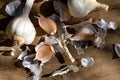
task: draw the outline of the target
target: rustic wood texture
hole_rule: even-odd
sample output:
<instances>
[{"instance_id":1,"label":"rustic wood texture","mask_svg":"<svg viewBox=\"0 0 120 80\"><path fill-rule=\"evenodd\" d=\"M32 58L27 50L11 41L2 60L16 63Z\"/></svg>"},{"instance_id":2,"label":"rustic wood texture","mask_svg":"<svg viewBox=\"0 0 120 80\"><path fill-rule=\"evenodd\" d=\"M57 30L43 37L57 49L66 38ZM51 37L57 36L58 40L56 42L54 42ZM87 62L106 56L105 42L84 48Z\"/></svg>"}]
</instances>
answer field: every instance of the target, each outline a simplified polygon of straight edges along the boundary
<instances>
[{"instance_id":1,"label":"rustic wood texture","mask_svg":"<svg viewBox=\"0 0 120 80\"><path fill-rule=\"evenodd\" d=\"M93 12L86 17L88 18L92 17L94 19L104 18L104 19L116 22L118 25L118 29L115 31L108 31L108 34L106 38L106 45L104 49L98 49L93 46L89 47L86 51L85 49L85 54L80 55L76 55L76 52L71 50L73 49L72 48L70 49L72 53L73 56L77 59L79 59L85 57L92 57L95 59L95 63L93 66L86 68L80 66L80 71L76 73L71 72L62 76L58 76L51 78L42 78L39 80L120 80L120 60L119 58L115 59L112 59L113 55L113 53L112 44L116 43L120 43L120 0L97 0L103 3L108 4L110 7L109 11L107 13L102 11ZM16 60L13 59L13 57L7 56L5 56L1 55L3 53L0 53L0 76L0 80L29 80L31 79L24 69L24 68L15 67L14 64ZM54 58L52 59L44 65L43 70L43 74L46 74L52 72L52 71L57 69L61 65L56 58ZM1 20L7 16L4 12L3 7L3 5L14 0L0 0L0 27L8 23L4 21L4 24L1 21ZM31 12L34 13L36 9L35 8L39 5L36 5L40 3L35 3L33 8ZM66 61L66 63L71 64L70 60L64 55L63 55ZM35 25L36 24L36 20L32 20L32 17L31 19ZM38 35L41 35L39 32ZM77 61L80 62L80 60ZM42 30L41 33L43 32ZM37 30L39 30L38 28Z\"/></svg>"}]
</instances>

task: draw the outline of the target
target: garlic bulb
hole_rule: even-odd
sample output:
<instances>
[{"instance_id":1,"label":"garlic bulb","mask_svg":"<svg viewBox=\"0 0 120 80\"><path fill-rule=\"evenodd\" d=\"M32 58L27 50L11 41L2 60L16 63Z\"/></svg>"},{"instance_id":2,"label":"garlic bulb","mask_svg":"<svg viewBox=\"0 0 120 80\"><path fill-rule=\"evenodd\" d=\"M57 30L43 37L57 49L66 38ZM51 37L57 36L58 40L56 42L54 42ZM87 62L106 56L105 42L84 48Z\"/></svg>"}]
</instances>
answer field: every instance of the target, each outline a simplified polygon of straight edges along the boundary
<instances>
[{"instance_id":1,"label":"garlic bulb","mask_svg":"<svg viewBox=\"0 0 120 80\"><path fill-rule=\"evenodd\" d=\"M35 47L35 51L37 52L34 60L38 60L42 62L42 63L46 63L48 61L53 57L55 52L53 48L50 44L45 42L42 42Z\"/></svg>"},{"instance_id":2,"label":"garlic bulb","mask_svg":"<svg viewBox=\"0 0 120 80\"><path fill-rule=\"evenodd\" d=\"M29 14L33 4L34 0L27 0L24 8L23 9L23 13L21 15L17 16L11 21L10 22L7 27L6 29L6 33L10 39L14 38L14 36L20 37L18 38L17 38L19 42L19 38L22 39L23 42L20 44L31 44L33 41L36 35L36 31L33 24L32 23L29 18Z\"/></svg>"},{"instance_id":3,"label":"garlic bulb","mask_svg":"<svg viewBox=\"0 0 120 80\"><path fill-rule=\"evenodd\" d=\"M89 14L87 13L89 13L96 8L101 8L106 11L108 10L108 5L100 3L95 0L68 0L68 6L70 14L74 17L83 17L87 15Z\"/></svg>"},{"instance_id":4,"label":"garlic bulb","mask_svg":"<svg viewBox=\"0 0 120 80\"><path fill-rule=\"evenodd\" d=\"M85 27L81 28L79 32L75 34L73 35L75 36L73 36L69 39L78 41L81 40L81 41L84 40L82 41L88 40L92 40L96 37L94 36L95 34L94 29L92 27L88 26L83 26Z\"/></svg>"}]
</instances>

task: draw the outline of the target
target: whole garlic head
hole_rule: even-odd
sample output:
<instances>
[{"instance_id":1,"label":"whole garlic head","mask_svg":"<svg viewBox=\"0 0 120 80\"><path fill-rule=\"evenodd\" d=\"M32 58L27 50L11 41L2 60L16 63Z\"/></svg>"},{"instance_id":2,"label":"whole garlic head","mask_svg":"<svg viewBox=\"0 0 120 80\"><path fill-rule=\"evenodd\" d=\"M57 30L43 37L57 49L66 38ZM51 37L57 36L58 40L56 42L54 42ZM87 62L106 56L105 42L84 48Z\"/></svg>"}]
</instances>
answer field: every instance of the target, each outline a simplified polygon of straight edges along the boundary
<instances>
[{"instance_id":1,"label":"whole garlic head","mask_svg":"<svg viewBox=\"0 0 120 80\"><path fill-rule=\"evenodd\" d=\"M21 40L20 41L22 40L23 42L21 43L26 44L31 44L33 41L36 35L36 31L34 27L34 26L29 18L29 14L33 4L34 0L27 0L24 8L23 9L23 13L21 15L17 16L11 21L10 22L7 27L6 30L6 34L7 34L9 38L14 38L12 37L16 36L20 37Z\"/></svg>"},{"instance_id":2,"label":"whole garlic head","mask_svg":"<svg viewBox=\"0 0 120 80\"><path fill-rule=\"evenodd\" d=\"M108 11L108 7L109 9L108 5L104 4L102 4L98 2L95 0L68 0L68 5L67 3L69 10L70 14L74 17L83 17L87 15L89 14L87 13L89 13L96 8L101 8L106 11Z\"/></svg>"}]
</instances>

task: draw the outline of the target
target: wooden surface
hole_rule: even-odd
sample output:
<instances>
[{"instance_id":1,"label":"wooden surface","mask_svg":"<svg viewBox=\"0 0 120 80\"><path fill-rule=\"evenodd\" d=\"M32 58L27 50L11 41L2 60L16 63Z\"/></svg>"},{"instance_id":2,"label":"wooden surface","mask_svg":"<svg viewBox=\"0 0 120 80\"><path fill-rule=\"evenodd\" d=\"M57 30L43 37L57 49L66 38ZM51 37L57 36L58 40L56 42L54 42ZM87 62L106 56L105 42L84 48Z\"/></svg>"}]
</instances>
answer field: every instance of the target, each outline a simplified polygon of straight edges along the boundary
<instances>
[{"instance_id":1,"label":"wooden surface","mask_svg":"<svg viewBox=\"0 0 120 80\"><path fill-rule=\"evenodd\" d=\"M120 59L112 59L113 55L113 53L112 44L116 43L120 43L120 0L99 0L100 2L108 4L110 6L110 10L106 13L107 12L100 11L94 12L89 15L88 18L91 17L94 19L103 18L107 20L113 21L117 23L118 25L118 29L115 31L108 31L108 34L106 38L106 45L104 49L98 49L92 46L88 48L85 52L85 54L80 55L76 55L76 53L72 51L71 51L73 56L77 59L79 59L85 57L93 57L95 60L95 64L93 66L86 68L80 66L80 71L76 73L71 72L67 74L62 76L58 76L51 78L42 78L39 80L120 80ZM0 55L0 80L29 80L31 79L23 68L19 68L14 66L14 62L17 60L13 60L13 57L5 56ZM61 65L56 58L53 58L53 59L44 65L43 70L43 74L46 74L51 72L56 69ZM12 0L0 0L0 8L4 7L3 6L3 5ZM1 9L0 10L0 19L2 19L6 17L7 16L3 14ZM70 63L69 59L66 58L66 56L63 57L66 59L66 63ZM35 4L33 8L34 9L37 4ZM2 24L1 23L0 28ZM34 11L33 9L32 11Z\"/></svg>"}]
</instances>

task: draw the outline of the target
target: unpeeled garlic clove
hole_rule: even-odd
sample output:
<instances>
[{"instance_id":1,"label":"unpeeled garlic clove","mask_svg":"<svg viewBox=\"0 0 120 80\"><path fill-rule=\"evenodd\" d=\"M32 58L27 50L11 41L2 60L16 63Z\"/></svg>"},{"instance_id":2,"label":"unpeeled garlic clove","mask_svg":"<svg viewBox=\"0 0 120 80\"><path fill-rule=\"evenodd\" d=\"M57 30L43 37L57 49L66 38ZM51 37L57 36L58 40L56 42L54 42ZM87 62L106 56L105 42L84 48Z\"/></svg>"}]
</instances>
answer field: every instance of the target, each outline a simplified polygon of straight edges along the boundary
<instances>
[{"instance_id":1,"label":"unpeeled garlic clove","mask_svg":"<svg viewBox=\"0 0 120 80\"><path fill-rule=\"evenodd\" d=\"M68 5L67 3L69 10L70 14L74 17L84 17L90 13L90 12L96 8L101 8L106 11L108 10L109 6L105 4L102 4L98 2L95 0L68 0Z\"/></svg>"},{"instance_id":2,"label":"unpeeled garlic clove","mask_svg":"<svg viewBox=\"0 0 120 80\"><path fill-rule=\"evenodd\" d=\"M47 34L54 35L57 31L57 26L55 22L51 19L50 18L40 17L39 19L38 17L38 22L40 26Z\"/></svg>"},{"instance_id":3,"label":"unpeeled garlic clove","mask_svg":"<svg viewBox=\"0 0 120 80\"><path fill-rule=\"evenodd\" d=\"M96 37L94 41L94 45L98 48L103 48L105 44L105 39L98 35L96 35Z\"/></svg>"},{"instance_id":4,"label":"unpeeled garlic clove","mask_svg":"<svg viewBox=\"0 0 120 80\"><path fill-rule=\"evenodd\" d=\"M55 52L53 48L50 44L43 42L42 42L35 47L36 53L35 59L33 60L38 60L42 62L43 63L47 62L48 61L54 56Z\"/></svg>"}]
</instances>

